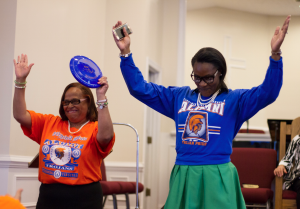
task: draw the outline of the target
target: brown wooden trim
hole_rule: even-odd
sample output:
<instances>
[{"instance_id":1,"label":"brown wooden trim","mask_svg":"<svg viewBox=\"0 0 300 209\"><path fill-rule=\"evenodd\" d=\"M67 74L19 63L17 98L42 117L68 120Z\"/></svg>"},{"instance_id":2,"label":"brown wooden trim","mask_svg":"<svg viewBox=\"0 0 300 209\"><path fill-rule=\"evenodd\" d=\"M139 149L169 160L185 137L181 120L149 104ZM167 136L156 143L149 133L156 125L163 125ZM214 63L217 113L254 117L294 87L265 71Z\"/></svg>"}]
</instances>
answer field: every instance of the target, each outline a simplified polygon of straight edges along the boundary
<instances>
[{"instance_id":1,"label":"brown wooden trim","mask_svg":"<svg viewBox=\"0 0 300 209\"><path fill-rule=\"evenodd\" d=\"M281 122L280 125L280 140L279 155L279 161L284 157L286 148L286 134L287 130L286 126L286 122Z\"/></svg>"},{"instance_id":2,"label":"brown wooden trim","mask_svg":"<svg viewBox=\"0 0 300 209\"><path fill-rule=\"evenodd\" d=\"M275 180L275 209L282 209L282 192L283 178L281 177L277 177L276 175Z\"/></svg>"},{"instance_id":3,"label":"brown wooden trim","mask_svg":"<svg viewBox=\"0 0 300 209\"><path fill-rule=\"evenodd\" d=\"M282 202L282 209L297 209L296 200L294 199L283 199Z\"/></svg>"},{"instance_id":4,"label":"brown wooden trim","mask_svg":"<svg viewBox=\"0 0 300 209\"><path fill-rule=\"evenodd\" d=\"M291 135L292 133L292 125L288 124L286 126L286 135Z\"/></svg>"},{"instance_id":5,"label":"brown wooden trim","mask_svg":"<svg viewBox=\"0 0 300 209\"><path fill-rule=\"evenodd\" d=\"M291 137L292 139L297 135L300 133L300 117L297 118L292 121L292 130Z\"/></svg>"},{"instance_id":6,"label":"brown wooden trim","mask_svg":"<svg viewBox=\"0 0 300 209\"><path fill-rule=\"evenodd\" d=\"M280 125L280 137L279 156L279 160L280 160L285 156L286 144L286 137L287 135L291 135L292 139L295 135L299 134L300 128L299 130L300 124L300 117L292 121L292 125L287 125L286 122L281 122ZM282 194L283 178L281 177L275 177L275 209L297 209L296 203L296 199L282 199Z\"/></svg>"}]
</instances>

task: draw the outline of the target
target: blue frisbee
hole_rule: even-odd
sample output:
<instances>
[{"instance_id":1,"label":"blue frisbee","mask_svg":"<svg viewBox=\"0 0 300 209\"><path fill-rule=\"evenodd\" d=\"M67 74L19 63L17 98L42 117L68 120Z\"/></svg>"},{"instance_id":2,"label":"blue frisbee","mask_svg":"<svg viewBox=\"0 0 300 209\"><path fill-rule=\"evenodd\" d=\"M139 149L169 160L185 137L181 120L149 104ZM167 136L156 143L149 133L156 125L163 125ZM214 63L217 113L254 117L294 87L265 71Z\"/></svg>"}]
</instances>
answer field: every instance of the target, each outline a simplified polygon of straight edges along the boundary
<instances>
[{"instance_id":1,"label":"blue frisbee","mask_svg":"<svg viewBox=\"0 0 300 209\"><path fill-rule=\"evenodd\" d=\"M101 86L96 82L102 77L102 73L100 69L95 62L94 62L90 59L84 56L74 56L70 61L70 69L72 74L78 82L90 88L97 88Z\"/></svg>"}]
</instances>

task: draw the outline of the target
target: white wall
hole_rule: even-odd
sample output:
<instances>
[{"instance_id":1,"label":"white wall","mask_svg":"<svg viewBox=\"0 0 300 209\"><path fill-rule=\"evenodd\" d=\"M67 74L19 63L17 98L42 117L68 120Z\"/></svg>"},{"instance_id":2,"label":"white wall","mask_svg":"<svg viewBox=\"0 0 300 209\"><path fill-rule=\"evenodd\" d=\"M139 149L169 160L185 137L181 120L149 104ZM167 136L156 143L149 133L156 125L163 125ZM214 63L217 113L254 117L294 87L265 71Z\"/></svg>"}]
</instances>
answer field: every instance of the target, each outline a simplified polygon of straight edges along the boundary
<instances>
[{"instance_id":1,"label":"white wall","mask_svg":"<svg viewBox=\"0 0 300 209\"><path fill-rule=\"evenodd\" d=\"M0 2L0 41L0 66L1 70L0 83L0 94L2 99L0 111L0 139L1 143L0 150L0 155L9 155L10 141L11 116L12 98L12 82L13 78L12 57L14 56L15 36L16 9L17 1L5 0ZM2 179L8 179L8 168L0 169L0 175ZM0 193L7 191L8 187L8 181L1 181Z\"/></svg>"},{"instance_id":2,"label":"white wall","mask_svg":"<svg viewBox=\"0 0 300 209\"><path fill-rule=\"evenodd\" d=\"M16 11L16 7L17 1L12 1L6 0L0 2L0 23L1 27L0 40L0 44L1 48L0 53L0 60L1 74L0 81L0 94L2 98L1 109L1 116L0 120L1 124L0 128L1 144L5 145L0 147L0 153L9 154L10 127L12 99L12 84L13 76L12 59L14 51L15 41L15 33Z\"/></svg>"},{"instance_id":3,"label":"white wall","mask_svg":"<svg viewBox=\"0 0 300 209\"><path fill-rule=\"evenodd\" d=\"M266 114L266 118L293 119L300 116L300 111L299 107L300 99L298 92L298 86L300 74L300 65L299 61L298 50L300 47L300 43L299 39L300 35L300 16L293 16L291 19L290 26L287 34L282 48L283 66L283 86L279 96L275 103L268 108ZM270 38L273 34L276 26L282 26L282 22L285 17L270 17L269 22L269 33L268 35Z\"/></svg>"},{"instance_id":4,"label":"white wall","mask_svg":"<svg viewBox=\"0 0 300 209\"><path fill-rule=\"evenodd\" d=\"M61 1L57 0L51 1L44 1L31 0L27 1L18 1L17 8L16 30L14 56L15 58L22 53L26 53L30 62L35 63L27 79L26 98L27 109L42 113L58 115L59 103L64 88L70 83L76 81L70 72L69 67L69 62L72 57L76 55L84 55L94 60L102 68L102 63L104 59L104 51L102 46L104 45L104 37L103 28L105 24L105 1L89 0L89 2L78 0ZM11 116L11 141L10 154L15 155L34 156L38 151L38 145L26 137L22 132L19 125Z\"/></svg>"}]
</instances>

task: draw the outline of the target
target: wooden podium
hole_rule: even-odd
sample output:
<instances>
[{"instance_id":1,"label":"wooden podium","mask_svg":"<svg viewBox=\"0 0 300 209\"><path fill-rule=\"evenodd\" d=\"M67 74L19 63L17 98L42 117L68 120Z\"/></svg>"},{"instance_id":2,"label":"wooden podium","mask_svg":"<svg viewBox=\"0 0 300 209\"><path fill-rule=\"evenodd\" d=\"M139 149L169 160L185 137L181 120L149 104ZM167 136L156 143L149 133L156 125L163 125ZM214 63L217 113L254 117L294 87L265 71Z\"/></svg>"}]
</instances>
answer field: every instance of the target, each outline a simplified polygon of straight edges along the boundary
<instances>
[{"instance_id":1,"label":"wooden podium","mask_svg":"<svg viewBox=\"0 0 300 209\"><path fill-rule=\"evenodd\" d=\"M32 161L28 163L28 167L31 168L38 168L39 166L39 152L32 160Z\"/></svg>"},{"instance_id":2,"label":"wooden podium","mask_svg":"<svg viewBox=\"0 0 300 209\"><path fill-rule=\"evenodd\" d=\"M280 123L282 122L286 122L287 125L290 125L292 122L292 120L282 119L269 119L267 120L270 134L272 141L280 141ZM292 140L291 139L289 135L289 138L287 138L288 141Z\"/></svg>"}]
</instances>

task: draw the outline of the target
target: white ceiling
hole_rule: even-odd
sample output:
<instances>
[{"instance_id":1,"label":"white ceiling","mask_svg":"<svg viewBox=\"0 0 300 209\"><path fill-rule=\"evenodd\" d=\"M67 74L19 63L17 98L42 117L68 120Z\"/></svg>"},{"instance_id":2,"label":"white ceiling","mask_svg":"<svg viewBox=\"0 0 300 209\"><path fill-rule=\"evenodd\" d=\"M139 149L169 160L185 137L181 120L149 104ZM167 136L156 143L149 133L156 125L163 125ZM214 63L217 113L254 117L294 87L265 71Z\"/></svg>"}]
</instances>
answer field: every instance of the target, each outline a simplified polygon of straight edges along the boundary
<instances>
[{"instance_id":1,"label":"white ceiling","mask_svg":"<svg viewBox=\"0 0 300 209\"><path fill-rule=\"evenodd\" d=\"M299 16L300 14L300 0L296 1L297 0L187 0L187 9L190 10L206 8L211 7L221 7L236 10L267 15L284 16L290 15Z\"/></svg>"}]
</instances>

